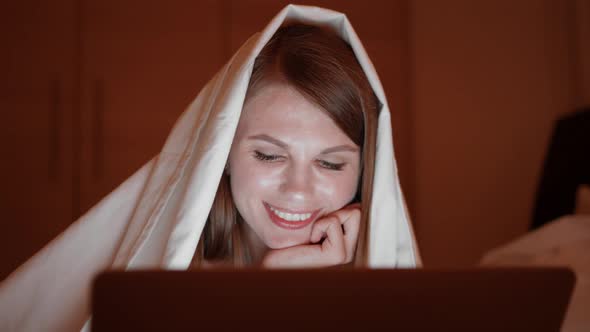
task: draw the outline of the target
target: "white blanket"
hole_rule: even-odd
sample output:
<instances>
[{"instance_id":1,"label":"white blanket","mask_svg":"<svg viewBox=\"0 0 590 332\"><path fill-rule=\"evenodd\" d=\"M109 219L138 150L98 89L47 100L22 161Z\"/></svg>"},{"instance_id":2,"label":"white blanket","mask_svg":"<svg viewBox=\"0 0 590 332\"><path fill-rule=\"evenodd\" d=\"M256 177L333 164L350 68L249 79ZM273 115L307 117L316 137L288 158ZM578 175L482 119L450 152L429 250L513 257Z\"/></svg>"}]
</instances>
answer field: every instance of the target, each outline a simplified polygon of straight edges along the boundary
<instances>
[{"instance_id":1,"label":"white blanket","mask_svg":"<svg viewBox=\"0 0 590 332\"><path fill-rule=\"evenodd\" d=\"M571 215L562 217L547 224L542 227L498 248L493 249L482 258L481 265L490 266L565 266L571 268L576 276L576 283L562 327L562 332L575 332L590 331L590 215Z\"/></svg>"}]
</instances>

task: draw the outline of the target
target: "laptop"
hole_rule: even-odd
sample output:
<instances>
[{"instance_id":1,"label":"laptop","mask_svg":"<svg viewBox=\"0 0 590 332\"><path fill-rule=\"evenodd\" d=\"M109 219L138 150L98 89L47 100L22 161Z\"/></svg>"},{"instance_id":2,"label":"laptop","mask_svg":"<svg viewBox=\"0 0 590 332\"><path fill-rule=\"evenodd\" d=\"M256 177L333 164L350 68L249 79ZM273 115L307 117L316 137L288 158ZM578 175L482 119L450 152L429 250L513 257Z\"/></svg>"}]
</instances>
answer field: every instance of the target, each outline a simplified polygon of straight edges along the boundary
<instances>
[{"instance_id":1,"label":"laptop","mask_svg":"<svg viewBox=\"0 0 590 332\"><path fill-rule=\"evenodd\" d=\"M92 331L325 331L538 331L558 331L563 321L575 281L575 274L568 268L510 268L432 269L386 269L358 270L350 269L264 270L249 269L239 270L155 271L108 271L101 274L94 280L92 298Z\"/></svg>"}]
</instances>

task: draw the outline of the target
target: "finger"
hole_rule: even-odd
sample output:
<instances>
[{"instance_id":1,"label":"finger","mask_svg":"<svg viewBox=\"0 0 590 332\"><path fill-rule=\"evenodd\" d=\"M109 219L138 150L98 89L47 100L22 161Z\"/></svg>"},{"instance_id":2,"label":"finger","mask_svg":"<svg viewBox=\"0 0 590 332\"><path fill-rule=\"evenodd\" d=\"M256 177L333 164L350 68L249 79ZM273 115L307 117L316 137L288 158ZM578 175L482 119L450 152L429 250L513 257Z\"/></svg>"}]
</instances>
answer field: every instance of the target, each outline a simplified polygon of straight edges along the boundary
<instances>
[{"instance_id":1,"label":"finger","mask_svg":"<svg viewBox=\"0 0 590 332\"><path fill-rule=\"evenodd\" d=\"M355 203L347 206L333 213L332 216L336 218L341 222L344 234L344 239L346 251L346 262L350 262L353 258L360 229L360 220L361 216L360 209L360 203Z\"/></svg>"},{"instance_id":2,"label":"finger","mask_svg":"<svg viewBox=\"0 0 590 332\"><path fill-rule=\"evenodd\" d=\"M326 229L326 237L322 243L321 248L322 248L323 258L325 258L327 264L340 264L345 262L346 258L346 249L345 245L344 236L341 224L336 218L332 218L328 225Z\"/></svg>"},{"instance_id":3,"label":"finger","mask_svg":"<svg viewBox=\"0 0 590 332\"><path fill-rule=\"evenodd\" d=\"M324 264L335 264L344 262L346 259L346 249L344 239L344 235L341 223L339 219L336 215L332 215L317 221L312 230L312 234L309 240L313 243L318 243L323 237L324 239L321 245L321 250L322 256L318 259Z\"/></svg>"},{"instance_id":4,"label":"finger","mask_svg":"<svg viewBox=\"0 0 590 332\"><path fill-rule=\"evenodd\" d=\"M352 261L356 247L357 242L360 229L360 224L361 214L359 209L355 209L353 210L349 210L347 214L344 218L341 218L343 221L342 225L344 230L344 240L346 251L346 261L348 262Z\"/></svg>"},{"instance_id":5,"label":"finger","mask_svg":"<svg viewBox=\"0 0 590 332\"><path fill-rule=\"evenodd\" d=\"M326 232L329 224L333 222L340 223L338 216L334 215L330 215L324 217L320 219L315 222L312 228L310 239L310 243L317 243L323 238L327 236Z\"/></svg>"},{"instance_id":6,"label":"finger","mask_svg":"<svg viewBox=\"0 0 590 332\"><path fill-rule=\"evenodd\" d=\"M263 268L303 268L320 267L324 265L322 261L317 257L321 257L321 247L318 245L302 245L281 249L271 250L266 254L261 264Z\"/></svg>"},{"instance_id":7,"label":"finger","mask_svg":"<svg viewBox=\"0 0 590 332\"><path fill-rule=\"evenodd\" d=\"M356 209L360 210L361 206L361 203L359 202L355 202L357 203L353 203L348 205L343 208L343 210L347 210Z\"/></svg>"}]
</instances>

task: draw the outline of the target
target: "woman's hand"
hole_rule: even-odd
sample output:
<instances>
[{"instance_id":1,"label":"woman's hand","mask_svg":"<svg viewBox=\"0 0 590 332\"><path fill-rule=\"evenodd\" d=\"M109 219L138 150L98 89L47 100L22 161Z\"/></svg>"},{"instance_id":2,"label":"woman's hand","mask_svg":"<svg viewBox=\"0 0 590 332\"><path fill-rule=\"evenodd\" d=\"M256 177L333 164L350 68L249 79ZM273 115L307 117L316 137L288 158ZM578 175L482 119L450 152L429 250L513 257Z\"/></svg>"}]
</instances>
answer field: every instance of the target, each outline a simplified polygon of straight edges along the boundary
<instances>
[{"instance_id":1,"label":"woman's hand","mask_svg":"<svg viewBox=\"0 0 590 332\"><path fill-rule=\"evenodd\" d=\"M347 206L341 209L323 217L315 222L311 231L310 244L291 247L283 249L272 250L267 253L262 262L262 266L266 268L293 268L316 267L323 267L350 263L353 259L360 227L360 204L356 203Z\"/></svg>"}]
</instances>

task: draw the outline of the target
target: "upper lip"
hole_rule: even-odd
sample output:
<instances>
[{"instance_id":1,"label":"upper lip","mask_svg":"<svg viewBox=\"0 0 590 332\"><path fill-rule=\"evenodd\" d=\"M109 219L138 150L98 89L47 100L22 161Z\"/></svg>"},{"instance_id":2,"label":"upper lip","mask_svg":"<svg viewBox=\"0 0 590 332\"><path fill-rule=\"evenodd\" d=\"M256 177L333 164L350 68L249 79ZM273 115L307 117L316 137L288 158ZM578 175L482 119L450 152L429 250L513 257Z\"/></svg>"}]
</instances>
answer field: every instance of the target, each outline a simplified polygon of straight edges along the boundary
<instances>
[{"instance_id":1,"label":"upper lip","mask_svg":"<svg viewBox=\"0 0 590 332\"><path fill-rule=\"evenodd\" d=\"M278 210L282 212L290 213L295 214L303 214L310 213L312 214L320 210L321 209L314 209L316 210L310 209L297 209L297 210L285 208L273 205L267 202L264 202L264 204L266 204L274 209Z\"/></svg>"}]
</instances>

